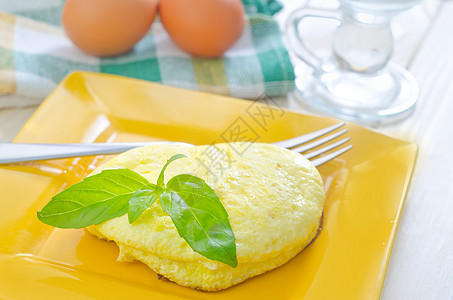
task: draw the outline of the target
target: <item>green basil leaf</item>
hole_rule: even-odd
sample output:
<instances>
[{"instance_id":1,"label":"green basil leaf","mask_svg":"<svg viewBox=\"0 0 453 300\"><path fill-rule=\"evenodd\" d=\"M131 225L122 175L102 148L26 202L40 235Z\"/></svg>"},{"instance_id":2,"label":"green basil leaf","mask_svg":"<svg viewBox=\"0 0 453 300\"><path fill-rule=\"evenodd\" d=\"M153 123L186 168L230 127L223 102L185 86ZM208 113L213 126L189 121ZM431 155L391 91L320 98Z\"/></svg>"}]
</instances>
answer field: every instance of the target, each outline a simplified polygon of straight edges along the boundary
<instances>
[{"instance_id":1,"label":"green basil leaf","mask_svg":"<svg viewBox=\"0 0 453 300\"><path fill-rule=\"evenodd\" d=\"M61 228L83 228L94 224L96 225L113 218L118 217L127 213L129 205L129 200L135 191L149 184L148 180L132 170L126 169L114 169L112 170L105 170L98 174L88 177L53 197L41 211L37 212L38 219L46 224Z\"/></svg>"},{"instance_id":2,"label":"green basil leaf","mask_svg":"<svg viewBox=\"0 0 453 300\"><path fill-rule=\"evenodd\" d=\"M175 154L169 159L168 159L166 163L163 167L161 171L157 180L157 185L163 188L165 187L164 182L164 172L170 163L180 158L186 157L186 155L182 154Z\"/></svg>"},{"instance_id":3,"label":"green basil leaf","mask_svg":"<svg viewBox=\"0 0 453 300\"><path fill-rule=\"evenodd\" d=\"M235 238L228 219L228 214L214 191L200 178L186 174L176 176L169 180L166 187L164 183L164 173L168 165L175 160L186 156L182 154L176 154L169 159L163 167L160 173L156 184L151 184L148 180L132 170L124 169L105 170L98 174L88 177L53 197L51 201L41 210L37 212L38 219L44 223L61 228L81 228L102 223L106 221L128 213L129 222L133 223L138 217L160 197L162 209L170 215L181 237L185 239L193 250L208 258L225 263L233 267L237 266Z\"/></svg>"},{"instance_id":4,"label":"green basil leaf","mask_svg":"<svg viewBox=\"0 0 453 300\"><path fill-rule=\"evenodd\" d=\"M164 211L169 214L180 236L185 239L192 249L197 252L208 258L222 262L233 267L237 267L236 247L234 234L228 219L228 214L216 194L203 179L187 174L181 174L170 179L167 184L167 189L161 194L161 204Z\"/></svg>"},{"instance_id":5,"label":"green basil leaf","mask_svg":"<svg viewBox=\"0 0 453 300\"><path fill-rule=\"evenodd\" d=\"M148 208L157 200L162 192L162 189L157 187L153 188L145 187L147 188L137 190L132 196L129 201L128 218L130 224L136 221L137 218Z\"/></svg>"}]
</instances>

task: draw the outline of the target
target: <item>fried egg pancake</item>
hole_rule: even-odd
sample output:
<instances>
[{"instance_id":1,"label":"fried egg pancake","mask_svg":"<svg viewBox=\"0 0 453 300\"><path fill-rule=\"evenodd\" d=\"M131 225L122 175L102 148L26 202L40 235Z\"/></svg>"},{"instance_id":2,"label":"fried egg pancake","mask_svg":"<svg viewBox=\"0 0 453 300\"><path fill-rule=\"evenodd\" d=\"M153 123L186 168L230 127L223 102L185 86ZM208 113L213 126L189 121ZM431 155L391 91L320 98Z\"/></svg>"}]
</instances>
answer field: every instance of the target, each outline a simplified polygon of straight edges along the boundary
<instances>
[{"instance_id":1,"label":"fried egg pancake","mask_svg":"<svg viewBox=\"0 0 453 300\"><path fill-rule=\"evenodd\" d=\"M228 143L206 146L156 145L133 149L119 155L94 171L95 174L105 169L120 168L128 168L139 173L153 183L157 181L160 170L168 159L174 154L183 153L188 157L177 160L169 165L165 173L166 181L176 175L187 173L200 177L216 192L229 215L229 220L236 239L238 266L233 268L223 263L211 260L193 251L184 239L180 237L170 217L162 210L158 200L139 217L133 224L129 224L127 215L122 216L88 228L89 232L103 239L114 241L120 249L118 261L127 261L138 260L146 264L157 273L181 285L206 291L218 291L275 268L287 262L305 248L317 234L324 206L324 192L322 180L316 168L302 155L274 145L257 143L247 144L246 151L243 143Z\"/></svg>"}]
</instances>

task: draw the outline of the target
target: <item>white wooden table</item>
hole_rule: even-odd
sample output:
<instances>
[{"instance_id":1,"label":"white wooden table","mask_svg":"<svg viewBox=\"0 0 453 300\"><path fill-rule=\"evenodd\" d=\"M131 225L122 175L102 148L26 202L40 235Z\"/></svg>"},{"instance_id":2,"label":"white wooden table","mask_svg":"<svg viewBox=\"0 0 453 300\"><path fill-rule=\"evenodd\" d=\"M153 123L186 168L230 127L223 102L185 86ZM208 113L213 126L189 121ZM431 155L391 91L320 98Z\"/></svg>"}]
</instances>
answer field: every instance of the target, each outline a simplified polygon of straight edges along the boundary
<instances>
[{"instance_id":1,"label":"white wooden table","mask_svg":"<svg viewBox=\"0 0 453 300\"><path fill-rule=\"evenodd\" d=\"M395 124L382 125L376 124L373 129L388 135L417 143L419 147L419 152L415 170L407 197L381 299L453 299L453 1L439 2L435 0L427 0L421 6L399 17L395 22L394 29L397 41L393 60L407 67L418 80L421 90L421 95L416 108L412 115L403 121ZM30 100L25 107L0 110L0 142L11 141L36 108L36 99L21 99ZM297 6L298 1L285 0L285 10L276 17L282 23L288 13ZM282 100L283 105L293 110L307 112L291 96ZM7 95L0 98L4 101L14 101L15 95Z\"/></svg>"}]
</instances>

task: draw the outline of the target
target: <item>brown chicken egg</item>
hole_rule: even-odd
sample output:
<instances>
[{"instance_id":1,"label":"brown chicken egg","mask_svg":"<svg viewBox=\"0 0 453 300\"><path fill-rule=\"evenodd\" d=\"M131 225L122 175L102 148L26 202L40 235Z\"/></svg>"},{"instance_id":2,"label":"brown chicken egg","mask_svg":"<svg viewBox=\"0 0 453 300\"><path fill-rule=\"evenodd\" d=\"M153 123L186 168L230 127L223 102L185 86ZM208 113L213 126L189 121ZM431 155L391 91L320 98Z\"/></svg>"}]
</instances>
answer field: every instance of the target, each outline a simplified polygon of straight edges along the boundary
<instances>
[{"instance_id":1,"label":"brown chicken egg","mask_svg":"<svg viewBox=\"0 0 453 300\"><path fill-rule=\"evenodd\" d=\"M83 51L89 54L99 56L112 56L121 54L131 50L138 41L148 32L155 17L157 9L157 0L67 0L64 6L62 14L62 21L65 32L75 45Z\"/></svg>"},{"instance_id":2,"label":"brown chicken egg","mask_svg":"<svg viewBox=\"0 0 453 300\"><path fill-rule=\"evenodd\" d=\"M220 56L235 44L242 34L244 26L244 8L241 0L160 0L159 10L161 22L176 45L187 52L195 56L204 57L216 57Z\"/></svg>"}]
</instances>

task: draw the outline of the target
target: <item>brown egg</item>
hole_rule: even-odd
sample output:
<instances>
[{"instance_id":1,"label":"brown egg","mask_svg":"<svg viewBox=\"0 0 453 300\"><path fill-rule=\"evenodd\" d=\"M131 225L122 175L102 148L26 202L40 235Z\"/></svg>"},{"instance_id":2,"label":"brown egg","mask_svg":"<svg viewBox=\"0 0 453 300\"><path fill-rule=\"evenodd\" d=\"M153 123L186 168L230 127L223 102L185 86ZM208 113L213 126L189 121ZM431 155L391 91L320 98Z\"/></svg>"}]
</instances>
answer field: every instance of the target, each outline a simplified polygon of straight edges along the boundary
<instances>
[{"instance_id":1,"label":"brown egg","mask_svg":"<svg viewBox=\"0 0 453 300\"><path fill-rule=\"evenodd\" d=\"M131 50L138 41L148 32L155 17L157 8L157 0L67 0L64 6L62 16L62 21L64 29L67 35L77 47L87 53L98 56L111 56L118 55Z\"/></svg>"},{"instance_id":2,"label":"brown egg","mask_svg":"<svg viewBox=\"0 0 453 300\"><path fill-rule=\"evenodd\" d=\"M242 34L244 26L244 9L241 0L160 0L159 10L161 22L176 45L190 54L201 57L216 57L220 56L231 47L232 47Z\"/></svg>"}]
</instances>

